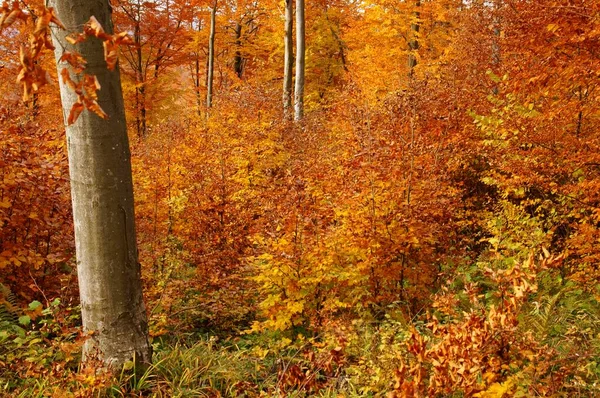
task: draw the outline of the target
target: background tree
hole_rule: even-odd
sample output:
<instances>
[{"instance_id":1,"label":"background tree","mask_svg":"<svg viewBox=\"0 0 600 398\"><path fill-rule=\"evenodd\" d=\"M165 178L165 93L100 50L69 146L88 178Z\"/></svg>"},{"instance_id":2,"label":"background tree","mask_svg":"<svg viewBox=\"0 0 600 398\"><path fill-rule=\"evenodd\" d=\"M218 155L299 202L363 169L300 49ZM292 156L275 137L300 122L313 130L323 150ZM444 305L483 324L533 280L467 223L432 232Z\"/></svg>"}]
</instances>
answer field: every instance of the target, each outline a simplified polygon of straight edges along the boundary
<instances>
[{"instance_id":1,"label":"background tree","mask_svg":"<svg viewBox=\"0 0 600 398\"><path fill-rule=\"evenodd\" d=\"M168 92L164 86L160 84L160 79L167 69L182 62L181 57L186 46L184 31L187 23L191 20L195 2L190 0L181 1L165 0L146 1L136 0L119 0L114 5L116 26L122 31L132 31L135 45L125 49L122 55L125 75L132 79L134 95L133 113L135 117L135 126L138 137L146 137L153 106L165 99L164 92Z\"/></svg>"},{"instance_id":2,"label":"background tree","mask_svg":"<svg viewBox=\"0 0 600 398\"><path fill-rule=\"evenodd\" d=\"M284 65L283 88L283 106L285 117L291 117L292 99L293 67L294 63L293 48L293 21L294 17L293 10L294 0L285 0L284 35Z\"/></svg>"},{"instance_id":3,"label":"background tree","mask_svg":"<svg viewBox=\"0 0 600 398\"><path fill-rule=\"evenodd\" d=\"M210 31L209 35L208 56L207 81L207 91L206 104L207 108L211 108L212 106L213 91L214 75L215 53L215 42L216 22L217 4L217 0L214 1L211 7L210 20Z\"/></svg>"},{"instance_id":4,"label":"background tree","mask_svg":"<svg viewBox=\"0 0 600 398\"><path fill-rule=\"evenodd\" d=\"M304 0L296 0L296 58L295 81L294 100L295 114L294 118L298 121L302 119L304 115L304 100L305 78L305 59L306 55L305 32L305 4Z\"/></svg>"}]
</instances>

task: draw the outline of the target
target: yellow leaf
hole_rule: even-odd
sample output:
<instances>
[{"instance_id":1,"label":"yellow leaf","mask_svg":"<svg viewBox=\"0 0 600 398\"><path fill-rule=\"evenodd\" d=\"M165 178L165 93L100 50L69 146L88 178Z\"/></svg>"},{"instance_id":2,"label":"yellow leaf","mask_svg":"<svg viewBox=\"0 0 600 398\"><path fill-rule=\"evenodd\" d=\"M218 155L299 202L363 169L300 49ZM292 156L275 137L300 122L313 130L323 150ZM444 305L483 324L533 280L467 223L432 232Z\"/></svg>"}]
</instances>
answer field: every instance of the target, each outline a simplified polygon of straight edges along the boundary
<instances>
[{"instance_id":1,"label":"yellow leaf","mask_svg":"<svg viewBox=\"0 0 600 398\"><path fill-rule=\"evenodd\" d=\"M475 397L478 398L501 398L510 393L511 389L512 391L513 384L512 380L508 380L503 383L495 383L491 385L486 391L472 395Z\"/></svg>"}]
</instances>

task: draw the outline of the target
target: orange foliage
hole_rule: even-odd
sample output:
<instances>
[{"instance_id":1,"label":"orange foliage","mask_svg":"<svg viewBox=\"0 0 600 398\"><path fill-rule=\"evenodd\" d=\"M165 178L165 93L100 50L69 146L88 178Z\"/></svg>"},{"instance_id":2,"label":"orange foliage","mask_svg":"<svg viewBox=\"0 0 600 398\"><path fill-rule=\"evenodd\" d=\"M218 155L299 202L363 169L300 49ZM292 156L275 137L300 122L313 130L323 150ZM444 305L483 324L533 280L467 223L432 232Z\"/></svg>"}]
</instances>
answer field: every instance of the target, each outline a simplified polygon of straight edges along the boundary
<instances>
[{"instance_id":1,"label":"orange foliage","mask_svg":"<svg viewBox=\"0 0 600 398\"><path fill-rule=\"evenodd\" d=\"M125 34L107 35L92 19L83 33L103 39L108 67L117 67L117 47L128 43L121 55L129 122L137 134L132 147L139 246L154 336L177 330L248 331L280 330L317 335L358 319L379 324L396 311L411 322L390 396L432 396L462 392L466 397L516 391L518 367L540 394L556 394L580 370L523 330L520 318L534 299L542 268L550 267L563 285L573 283L592 297L598 296L600 220L599 64L596 56L600 38L599 2L578 0L414 1L315 1L307 5L306 119L297 124L284 120L280 104L283 63L283 19L280 1L219 1L217 19L214 107L208 112L204 104L209 7L205 1L162 0L153 2L114 2L117 30L134 34L130 41ZM29 12L5 2L0 20L1 36L19 39L0 49L0 86L7 94L0 104L0 224L0 279L29 299L34 296L28 273L45 289L58 290L56 282L72 253L65 158L57 125L57 97L37 90L50 80L40 49L49 48L48 23L56 21L50 9L41 8L36 25L24 26ZM316 376L337 377L348 359L336 350L317 357L308 349L306 361L279 372L284 390L302 387L314 393L327 384ZM84 107L103 116L93 94L98 87L92 76L71 84L83 96L69 118L70 123ZM453 288L455 270L471 267L493 287L466 282L464 291ZM16 107L16 76L33 102L25 109ZM87 65L74 53L62 57L79 74ZM528 259L531 252L548 251L542 266ZM418 61L413 71L408 63L409 53ZM418 50L408 45L418 39Z\"/></svg>"}]
</instances>

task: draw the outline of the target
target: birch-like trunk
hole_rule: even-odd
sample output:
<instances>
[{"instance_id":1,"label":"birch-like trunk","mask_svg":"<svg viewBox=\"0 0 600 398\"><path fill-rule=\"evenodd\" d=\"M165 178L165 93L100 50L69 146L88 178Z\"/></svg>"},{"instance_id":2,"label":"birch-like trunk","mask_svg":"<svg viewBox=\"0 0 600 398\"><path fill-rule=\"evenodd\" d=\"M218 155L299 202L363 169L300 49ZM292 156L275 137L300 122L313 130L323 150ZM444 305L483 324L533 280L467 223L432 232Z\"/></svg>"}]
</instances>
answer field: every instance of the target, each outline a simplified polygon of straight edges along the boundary
<instances>
[{"instance_id":1,"label":"birch-like trunk","mask_svg":"<svg viewBox=\"0 0 600 398\"><path fill-rule=\"evenodd\" d=\"M79 51L88 63L84 73L96 75L101 86L98 103L109 116L107 121L84 109L77 121L66 129L76 247L77 268L84 330L93 334L84 344L83 361L100 360L107 368L119 369L125 362L135 358L138 363L151 363L151 347L148 342L148 327L143 297L137 252L130 154L119 70L108 71L104 57L102 41L92 38L74 46L64 39L69 32L54 29L53 34L58 71L68 64L58 62L65 49ZM94 15L109 35L113 30L109 0L51 0L50 4L69 31L78 31ZM65 119L78 96L59 78L62 105Z\"/></svg>"},{"instance_id":2,"label":"birch-like trunk","mask_svg":"<svg viewBox=\"0 0 600 398\"><path fill-rule=\"evenodd\" d=\"M296 59L295 82L295 120L298 121L302 119L304 115L304 99L305 77L305 4L304 0L296 0Z\"/></svg>"},{"instance_id":3,"label":"birch-like trunk","mask_svg":"<svg viewBox=\"0 0 600 398\"><path fill-rule=\"evenodd\" d=\"M206 101L207 105L207 109L212 107L213 86L214 74L214 51L215 35L216 15L217 1L215 0L212 9L211 8L210 26L209 47L207 75L207 97Z\"/></svg>"},{"instance_id":4,"label":"birch-like trunk","mask_svg":"<svg viewBox=\"0 0 600 398\"><path fill-rule=\"evenodd\" d=\"M293 0L285 0L285 19L284 54L284 66L283 89L283 102L284 116L287 118L291 118L292 103L292 77L294 60L293 51Z\"/></svg>"}]
</instances>

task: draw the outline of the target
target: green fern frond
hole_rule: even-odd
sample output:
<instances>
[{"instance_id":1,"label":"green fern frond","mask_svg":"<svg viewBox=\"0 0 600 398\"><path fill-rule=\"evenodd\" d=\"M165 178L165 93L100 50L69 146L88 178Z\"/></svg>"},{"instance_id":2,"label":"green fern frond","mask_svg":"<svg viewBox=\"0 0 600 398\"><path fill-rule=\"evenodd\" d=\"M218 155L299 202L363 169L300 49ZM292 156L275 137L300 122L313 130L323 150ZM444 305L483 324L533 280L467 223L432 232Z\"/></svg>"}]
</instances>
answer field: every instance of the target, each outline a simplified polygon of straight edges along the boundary
<instances>
[{"instance_id":1,"label":"green fern frond","mask_svg":"<svg viewBox=\"0 0 600 398\"><path fill-rule=\"evenodd\" d=\"M12 292L9 287L1 283L0 284L0 329L3 324L14 324L18 323L18 313L19 311L17 301L15 296Z\"/></svg>"},{"instance_id":2,"label":"green fern frond","mask_svg":"<svg viewBox=\"0 0 600 398\"><path fill-rule=\"evenodd\" d=\"M538 340L560 350L562 348L566 350L569 344L575 342L567 336L574 337L578 345L593 346L597 341L596 337L600 331L600 305L592 296L574 288L571 284L559 287L552 284L544 286L538 294L538 300L532 303L529 311L524 317L523 326L532 331Z\"/></svg>"}]
</instances>

